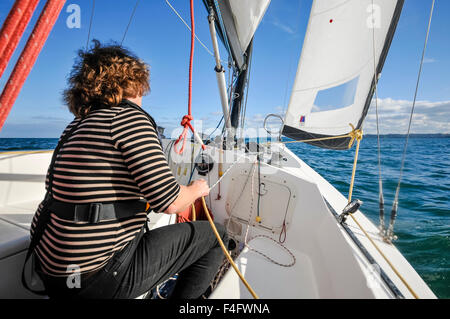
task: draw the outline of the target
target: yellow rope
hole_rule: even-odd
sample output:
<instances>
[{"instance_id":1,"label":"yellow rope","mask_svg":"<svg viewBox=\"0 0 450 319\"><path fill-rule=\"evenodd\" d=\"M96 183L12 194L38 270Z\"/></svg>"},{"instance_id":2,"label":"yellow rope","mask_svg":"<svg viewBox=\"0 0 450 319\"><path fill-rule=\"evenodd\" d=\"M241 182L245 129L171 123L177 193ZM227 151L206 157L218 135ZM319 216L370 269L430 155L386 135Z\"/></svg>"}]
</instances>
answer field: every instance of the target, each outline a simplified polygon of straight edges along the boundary
<instances>
[{"instance_id":1,"label":"yellow rope","mask_svg":"<svg viewBox=\"0 0 450 319\"><path fill-rule=\"evenodd\" d=\"M239 277L250 293L253 297L255 299L259 299L259 298L255 292L251 287L237 267L230 255L221 238L220 235L217 230L211 217L205 201L204 197L202 197L202 204L209 222L216 237L226 257L236 272Z\"/></svg>"},{"instance_id":2,"label":"yellow rope","mask_svg":"<svg viewBox=\"0 0 450 319\"><path fill-rule=\"evenodd\" d=\"M420 299L416 292L410 286L407 282L395 267L385 255L378 246L371 238L370 236L365 230L359 223L353 215L354 214L350 214L350 216L360 229L373 245L380 254L385 260L395 273L398 277L403 283L414 297L414 298L419 299Z\"/></svg>"},{"instance_id":3,"label":"yellow rope","mask_svg":"<svg viewBox=\"0 0 450 319\"><path fill-rule=\"evenodd\" d=\"M300 142L310 142L328 140L349 137L351 138L348 148L350 149L356 139L357 143L356 149L349 192L349 202L351 201L353 190L360 145L363 135L362 130L353 128L355 127L351 123L352 131L347 134L339 136L328 137L296 141L287 141L281 143L286 144ZM204 199L202 196L202 203L208 219L213 230L221 246L224 253L229 261L244 284L255 299L258 299L258 297L240 272L224 245L211 218ZM351 213L350 216L356 224L392 269L394 272L407 288L416 299L420 299L418 296L395 267L372 239L368 233Z\"/></svg>"},{"instance_id":4,"label":"yellow rope","mask_svg":"<svg viewBox=\"0 0 450 319\"><path fill-rule=\"evenodd\" d=\"M416 299L419 299L418 295L414 291L395 267L381 250L362 226L356 219L353 214L349 214L350 216L357 225L379 253L384 259L407 288ZM361 130L355 130L352 125L353 130L351 134L352 139L349 145L350 147L356 138L357 143L354 160L350 185L349 191L348 202L351 202L354 185L354 183L356 172L356 168L358 159L360 143L363 135Z\"/></svg>"},{"instance_id":5,"label":"yellow rope","mask_svg":"<svg viewBox=\"0 0 450 319\"><path fill-rule=\"evenodd\" d=\"M192 207L192 220L195 221L196 221L196 212L195 205L193 202Z\"/></svg>"},{"instance_id":6,"label":"yellow rope","mask_svg":"<svg viewBox=\"0 0 450 319\"><path fill-rule=\"evenodd\" d=\"M351 179L349 190L348 202L351 202L355 179L357 162L359 153L360 143L362 139L363 135L362 130L356 129L352 124L348 124L353 128L351 132L347 134L339 136L328 137L305 140L294 141L290 141L282 142L283 144L287 144L299 142L312 142L328 140L342 138L351 137L348 147L350 149L356 139L357 143L354 160ZM376 249L398 277L417 300L419 297L415 291L411 287L395 267L372 239L368 233L352 214L349 215Z\"/></svg>"},{"instance_id":7,"label":"yellow rope","mask_svg":"<svg viewBox=\"0 0 450 319\"><path fill-rule=\"evenodd\" d=\"M360 143L363 135L361 130L355 130L353 126L352 127L353 129L351 139L349 146L351 146L351 145L355 139L357 140L357 144L355 153L353 166L351 180L350 184L348 201L350 204L354 185L354 181L356 173L356 168L358 159Z\"/></svg>"}]
</instances>

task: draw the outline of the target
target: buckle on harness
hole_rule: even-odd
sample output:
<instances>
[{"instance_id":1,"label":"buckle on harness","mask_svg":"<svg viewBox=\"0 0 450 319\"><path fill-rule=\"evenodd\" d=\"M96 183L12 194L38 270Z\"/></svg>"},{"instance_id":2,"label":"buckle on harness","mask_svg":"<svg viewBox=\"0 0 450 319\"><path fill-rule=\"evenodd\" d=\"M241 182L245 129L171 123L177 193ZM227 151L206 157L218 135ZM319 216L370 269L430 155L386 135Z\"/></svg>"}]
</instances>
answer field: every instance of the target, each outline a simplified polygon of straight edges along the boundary
<instances>
[{"instance_id":1,"label":"buckle on harness","mask_svg":"<svg viewBox=\"0 0 450 319\"><path fill-rule=\"evenodd\" d=\"M98 223L100 220L100 213L102 206L102 204L100 203L91 203L89 207L89 212L88 219L90 223Z\"/></svg>"}]
</instances>

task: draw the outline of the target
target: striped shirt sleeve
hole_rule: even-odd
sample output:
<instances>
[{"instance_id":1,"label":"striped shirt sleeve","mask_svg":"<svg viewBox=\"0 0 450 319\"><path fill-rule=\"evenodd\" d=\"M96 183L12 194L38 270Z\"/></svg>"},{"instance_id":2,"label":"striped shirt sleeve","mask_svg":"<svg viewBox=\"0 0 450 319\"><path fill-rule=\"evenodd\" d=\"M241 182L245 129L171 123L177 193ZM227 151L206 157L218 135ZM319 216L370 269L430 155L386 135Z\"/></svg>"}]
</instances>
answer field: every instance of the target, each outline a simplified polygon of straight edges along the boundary
<instances>
[{"instance_id":1,"label":"striped shirt sleeve","mask_svg":"<svg viewBox=\"0 0 450 319\"><path fill-rule=\"evenodd\" d=\"M159 142L155 127L151 123L147 117L140 111L132 108L126 108L117 113L111 124L111 135L115 148L121 152L124 160L129 172L139 187L141 192L149 203L151 209L156 212L164 212L168 207L179 196L180 188L170 169L163 151Z\"/></svg>"}]
</instances>

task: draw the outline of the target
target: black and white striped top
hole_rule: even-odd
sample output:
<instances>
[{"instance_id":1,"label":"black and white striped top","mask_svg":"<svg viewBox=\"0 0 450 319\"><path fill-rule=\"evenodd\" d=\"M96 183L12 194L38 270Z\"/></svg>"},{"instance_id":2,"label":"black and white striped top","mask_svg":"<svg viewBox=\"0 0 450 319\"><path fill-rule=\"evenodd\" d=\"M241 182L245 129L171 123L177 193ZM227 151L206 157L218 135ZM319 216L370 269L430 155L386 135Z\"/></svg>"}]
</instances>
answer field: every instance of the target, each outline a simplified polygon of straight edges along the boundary
<instances>
[{"instance_id":1,"label":"black and white striped top","mask_svg":"<svg viewBox=\"0 0 450 319\"><path fill-rule=\"evenodd\" d=\"M130 102L112 108L95 110L89 113L72 135L62 147L57 157L54 167L52 194L56 200L72 203L110 202L145 198L154 212L163 212L177 198L180 188L169 167L159 142L155 127L139 107ZM96 224L72 222L62 219L51 212L50 221L36 249L36 253L45 273L54 276L69 276L68 267L79 266L82 273L99 269L106 264L116 251L121 250L140 230L146 221L146 212L119 220L103 221ZM34 217L31 229L32 236L43 205L39 205ZM66 129L62 136L81 120L76 118Z\"/></svg>"}]
</instances>

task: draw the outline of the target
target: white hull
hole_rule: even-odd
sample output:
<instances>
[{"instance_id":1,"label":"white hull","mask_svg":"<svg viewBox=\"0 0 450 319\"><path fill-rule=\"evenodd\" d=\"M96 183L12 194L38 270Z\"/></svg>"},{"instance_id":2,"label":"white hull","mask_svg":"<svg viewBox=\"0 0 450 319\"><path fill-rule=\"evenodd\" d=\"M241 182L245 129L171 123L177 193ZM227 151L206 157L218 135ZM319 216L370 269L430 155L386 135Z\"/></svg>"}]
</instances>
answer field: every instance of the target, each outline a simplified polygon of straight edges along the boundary
<instances>
[{"instance_id":1,"label":"white hull","mask_svg":"<svg viewBox=\"0 0 450 319\"><path fill-rule=\"evenodd\" d=\"M278 240L284 218L287 224L285 247L297 258L293 267L281 267L245 247L235 261L248 282L261 298L396 298L395 289L405 298L413 298L412 290L421 298L437 298L396 247L383 242L378 233L378 229L359 211L353 215L410 287L406 286L350 217L347 221L347 230L338 223L332 211L340 213L347 203L346 198L323 178L284 146L273 145L285 159L281 161L281 167L261 164L261 182L265 184L260 206L261 224L255 222L256 212L256 195L252 204L251 177L255 156L226 151L221 155L217 148L209 147L206 152L214 159L215 165L209 175L209 184L213 185L218 179L218 162L223 159L223 169L226 173L220 183L221 199L217 200L218 187L213 188L207 201L213 211L216 222L227 224L231 214L230 229L234 230L236 239L243 243L248 219L251 221L249 245L280 263L289 264L293 259L280 245L266 238L251 238L258 235L266 235ZM20 279L22 266L28 242L30 221L38 204L44 196L44 179L51 157L51 152L37 153L0 153L0 298L18 298L35 297L23 289ZM252 298L231 267L212 294L210 298ZM183 157L171 155L171 166L176 177L182 185L188 182L191 168L192 147L187 144ZM151 213L152 227L164 226L175 219L167 215ZM198 145L194 150L194 158L200 152ZM376 273L379 265L383 276ZM250 219L250 209L253 205L253 213ZM364 248L359 248L354 239ZM237 157L239 164L234 164ZM200 177L194 174L194 179Z\"/></svg>"}]
</instances>

